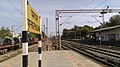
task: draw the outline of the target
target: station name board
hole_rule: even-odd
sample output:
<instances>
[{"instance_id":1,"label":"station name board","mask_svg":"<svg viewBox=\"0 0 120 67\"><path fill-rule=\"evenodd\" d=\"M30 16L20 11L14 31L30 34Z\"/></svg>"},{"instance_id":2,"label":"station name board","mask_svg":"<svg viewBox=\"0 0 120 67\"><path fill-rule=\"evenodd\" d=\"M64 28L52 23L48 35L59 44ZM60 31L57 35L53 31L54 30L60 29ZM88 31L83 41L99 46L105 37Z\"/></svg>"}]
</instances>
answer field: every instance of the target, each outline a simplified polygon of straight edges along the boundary
<instances>
[{"instance_id":1,"label":"station name board","mask_svg":"<svg viewBox=\"0 0 120 67\"><path fill-rule=\"evenodd\" d=\"M27 17L28 25L28 31L33 33L40 34L40 17L36 12L31 6L29 3L27 6L27 13L28 17L27 15L28 19Z\"/></svg>"}]
</instances>

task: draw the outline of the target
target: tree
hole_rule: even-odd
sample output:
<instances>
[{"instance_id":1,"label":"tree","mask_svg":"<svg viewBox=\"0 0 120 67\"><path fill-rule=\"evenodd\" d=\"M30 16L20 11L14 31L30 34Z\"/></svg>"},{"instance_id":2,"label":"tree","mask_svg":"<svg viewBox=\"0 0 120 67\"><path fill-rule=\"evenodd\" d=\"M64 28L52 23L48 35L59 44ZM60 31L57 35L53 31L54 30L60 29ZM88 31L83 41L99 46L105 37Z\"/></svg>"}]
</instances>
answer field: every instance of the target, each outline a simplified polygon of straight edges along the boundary
<instances>
[{"instance_id":1,"label":"tree","mask_svg":"<svg viewBox=\"0 0 120 67\"><path fill-rule=\"evenodd\" d=\"M17 37L22 37L22 33L19 33Z\"/></svg>"},{"instance_id":2,"label":"tree","mask_svg":"<svg viewBox=\"0 0 120 67\"><path fill-rule=\"evenodd\" d=\"M110 26L120 25L120 15L113 15L115 16L111 17L109 21L110 21Z\"/></svg>"},{"instance_id":3,"label":"tree","mask_svg":"<svg viewBox=\"0 0 120 67\"><path fill-rule=\"evenodd\" d=\"M113 26L120 25L120 15L115 15L111 17L110 16L110 20L106 22L105 22L101 25L98 27L94 28L94 30L102 28L112 27Z\"/></svg>"},{"instance_id":4,"label":"tree","mask_svg":"<svg viewBox=\"0 0 120 67\"><path fill-rule=\"evenodd\" d=\"M69 30L65 28L63 31L63 35L62 36L63 38L67 38L68 34L68 32Z\"/></svg>"},{"instance_id":5,"label":"tree","mask_svg":"<svg viewBox=\"0 0 120 67\"><path fill-rule=\"evenodd\" d=\"M30 32L28 35L28 37L34 38L38 35Z\"/></svg>"},{"instance_id":6,"label":"tree","mask_svg":"<svg viewBox=\"0 0 120 67\"><path fill-rule=\"evenodd\" d=\"M75 31L74 35L76 38L80 38L80 35L81 27L80 27L76 25L74 27L74 31Z\"/></svg>"},{"instance_id":7,"label":"tree","mask_svg":"<svg viewBox=\"0 0 120 67\"><path fill-rule=\"evenodd\" d=\"M81 33L81 37L88 37L86 36L91 34L90 33L93 29L94 28L87 25L83 26L85 27L82 27Z\"/></svg>"},{"instance_id":8,"label":"tree","mask_svg":"<svg viewBox=\"0 0 120 67\"><path fill-rule=\"evenodd\" d=\"M86 37L88 35L90 35L90 33L93 29L94 28L87 25L83 26L84 27L80 27L76 25L72 28L70 29L64 29L63 32L62 37L64 38L68 38L75 39L73 38L77 39L75 38Z\"/></svg>"},{"instance_id":9,"label":"tree","mask_svg":"<svg viewBox=\"0 0 120 67\"><path fill-rule=\"evenodd\" d=\"M38 37L38 34L32 33L30 32L28 35L28 37L34 38ZM43 31L42 30L42 35L40 35L44 38L48 38L47 37Z\"/></svg>"},{"instance_id":10,"label":"tree","mask_svg":"<svg viewBox=\"0 0 120 67\"><path fill-rule=\"evenodd\" d=\"M0 38L11 37L12 37L12 33L11 35L10 30L7 26L7 28L3 27L1 27L0 32Z\"/></svg>"}]
</instances>

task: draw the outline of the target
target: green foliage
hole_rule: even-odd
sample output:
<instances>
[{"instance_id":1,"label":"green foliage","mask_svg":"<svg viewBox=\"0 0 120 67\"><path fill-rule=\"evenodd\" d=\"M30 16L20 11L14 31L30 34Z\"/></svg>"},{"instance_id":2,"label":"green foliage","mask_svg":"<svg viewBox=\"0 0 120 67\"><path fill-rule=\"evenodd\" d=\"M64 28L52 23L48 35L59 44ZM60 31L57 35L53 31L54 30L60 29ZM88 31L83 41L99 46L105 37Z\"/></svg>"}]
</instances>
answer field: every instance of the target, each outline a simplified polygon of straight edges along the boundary
<instances>
[{"instance_id":1,"label":"green foliage","mask_svg":"<svg viewBox=\"0 0 120 67\"><path fill-rule=\"evenodd\" d=\"M116 15L112 16L108 22L104 22L103 24L98 27L94 28L96 29L100 29L101 27L104 28L113 26L120 25L120 15Z\"/></svg>"},{"instance_id":2,"label":"green foliage","mask_svg":"<svg viewBox=\"0 0 120 67\"><path fill-rule=\"evenodd\" d=\"M80 27L76 25L72 28L70 29L64 29L63 32L62 36L63 38L67 38L72 39L70 38L74 39L84 37L88 37L86 36L91 34L90 33L93 29L94 28L87 25L83 26L84 27Z\"/></svg>"},{"instance_id":3,"label":"green foliage","mask_svg":"<svg viewBox=\"0 0 120 67\"><path fill-rule=\"evenodd\" d=\"M28 35L28 37L35 38L39 35L38 34L32 33L30 32ZM42 37L46 38L47 37L42 30Z\"/></svg>"},{"instance_id":4,"label":"green foliage","mask_svg":"<svg viewBox=\"0 0 120 67\"><path fill-rule=\"evenodd\" d=\"M2 27L0 29L0 38L11 37L12 37L12 34L10 33L10 29L7 27L8 28Z\"/></svg>"},{"instance_id":5,"label":"green foliage","mask_svg":"<svg viewBox=\"0 0 120 67\"><path fill-rule=\"evenodd\" d=\"M110 21L110 26L120 25L120 15L113 15L115 16L111 17L109 21Z\"/></svg>"},{"instance_id":6,"label":"green foliage","mask_svg":"<svg viewBox=\"0 0 120 67\"><path fill-rule=\"evenodd\" d=\"M28 37L34 38L38 35L30 32L28 35Z\"/></svg>"},{"instance_id":7,"label":"green foliage","mask_svg":"<svg viewBox=\"0 0 120 67\"><path fill-rule=\"evenodd\" d=\"M94 28L87 25L86 24L83 28L82 26L81 33L81 37L88 37L86 36L91 34L90 33L93 29Z\"/></svg>"},{"instance_id":8,"label":"green foliage","mask_svg":"<svg viewBox=\"0 0 120 67\"><path fill-rule=\"evenodd\" d=\"M16 37L22 37L22 33L21 33Z\"/></svg>"}]
</instances>

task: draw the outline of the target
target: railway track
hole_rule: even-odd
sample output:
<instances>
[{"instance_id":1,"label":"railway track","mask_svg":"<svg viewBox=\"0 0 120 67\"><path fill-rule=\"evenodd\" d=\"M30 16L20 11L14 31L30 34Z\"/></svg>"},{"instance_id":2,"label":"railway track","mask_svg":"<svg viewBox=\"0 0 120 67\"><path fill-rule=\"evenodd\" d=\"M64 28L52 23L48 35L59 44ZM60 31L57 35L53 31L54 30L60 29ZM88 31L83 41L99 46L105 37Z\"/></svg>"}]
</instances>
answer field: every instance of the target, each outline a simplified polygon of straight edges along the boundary
<instances>
[{"instance_id":1,"label":"railway track","mask_svg":"<svg viewBox=\"0 0 120 67\"><path fill-rule=\"evenodd\" d=\"M62 45L66 47L63 47L67 49L68 48L83 54L91 58L103 63L106 65L110 66L111 67L120 67L120 52L107 49L99 48L93 46L81 44L73 42L67 41L62 41Z\"/></svg>"},{"instance_id":2,"label":"railway track","mask_svg":"<svg viewBox=\"0 0 120 67\"><path fill-rule=\"evenodd\" d=\"M0 63L6 60L16 56L22 53L22 49L17 49L19 50L14 50L7 53L3 55L0 55ZM38 46L39 45L35 44L28 47L29 52L36 52L38 47Z\"/></svg>"}]
</instances>

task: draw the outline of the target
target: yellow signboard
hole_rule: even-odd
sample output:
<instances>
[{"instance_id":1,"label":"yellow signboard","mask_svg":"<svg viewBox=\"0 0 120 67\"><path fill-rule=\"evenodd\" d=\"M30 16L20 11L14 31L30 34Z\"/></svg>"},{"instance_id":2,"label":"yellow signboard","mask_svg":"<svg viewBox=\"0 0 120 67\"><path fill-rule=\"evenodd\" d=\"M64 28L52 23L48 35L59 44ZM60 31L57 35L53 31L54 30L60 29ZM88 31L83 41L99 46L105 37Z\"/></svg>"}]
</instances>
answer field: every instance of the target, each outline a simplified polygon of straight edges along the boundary
<instances>
[{"instance_id":1,"label":"yellow signboard","mask_svg":"<svg viewBox=\"0 0 120 67\"><path fill-rule=\"evenodd\" d=\"M31 6L29 3L27 6L27 11L28 17L27 21L28 19L28 31L33 33L40 34L40 17L36 12Z\"/></svg>"}]
</instances>

